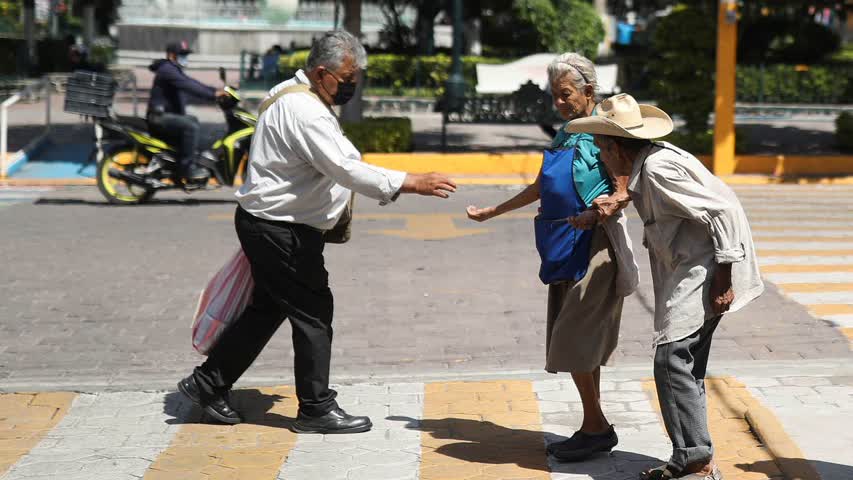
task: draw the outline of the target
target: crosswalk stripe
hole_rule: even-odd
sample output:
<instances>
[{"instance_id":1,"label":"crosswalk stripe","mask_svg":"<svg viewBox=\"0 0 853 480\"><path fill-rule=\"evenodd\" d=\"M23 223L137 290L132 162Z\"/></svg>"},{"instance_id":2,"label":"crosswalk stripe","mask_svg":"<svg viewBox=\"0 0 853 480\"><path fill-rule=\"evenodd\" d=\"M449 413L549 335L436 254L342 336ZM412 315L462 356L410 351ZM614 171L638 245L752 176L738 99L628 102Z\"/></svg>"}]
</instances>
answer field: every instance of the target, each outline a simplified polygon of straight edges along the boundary
<instances>
[{"instance_id":1,"label":"crosswalk stripe","mask_svg":"<svg viewBox=\"0 0 853 480\"><path fill-rule=\"evenodd\" d=\"M853 328L853 315L827 315L822 317L822 320L826 321L837 327L844 328Z\"/></svg>"},{"instance_id":2,"label":"crosswalk stripe","mask_svg":"<svg viewBox=\"0 0 853 480\"><path fill-rule=\"evenodd\" d=\"M66 414L76 396L74 393L57 392L55 393L20 393L0 394L0 477L25 456L59 423Z\"/></svg>"},{"instance_id":3,"label":"crosswalk stripe","mask_svg":"<svg viewBox=\"0 0 853 480\"><path fill-rule=\"evenodd\" d=\"M853 295L853 283L840 282L838 283L785 283L778 285L787 293L803 293L826 292L849 292Z\"/></svg>"},{"instance_id":4,"label":"crosswalk stripe","mask_svg":"<svg viewBox=\"0 0 853 480\"><path fill-rule=\"evenodd\" d=\"M763 236L770 232L779 232L802 233L803 229L802 222L793 223L789 222L776 224L764 224L751 222L750 227L753 232L760 232ZM851 231L850 225L824 225L826 224L808 230L809 234L814 233L820 235L837 235L840 230L846 232Z\"/></svg>"},{"instance_id":5,"label":"crosswalk stripe","mask_svg":"<svg viewBox=\"0 0 853 480\"><path fill-rule=\"evenodd\" d=\"M838 304L849 303L853 304L853 291L837 291L833 292L825 291L801 293L803 292L787 292L787 295L795 301L803 305L826 304Z\"/></svg>"},{"instance_id":6,"label":"crosswalk stripe","mask_svg":"<svg viewBox=\"0 0 853 480\"><path fill-rule=\"evenodd\" d=\"M754 241L758 243L771 242L781 242L798 243L802 242L807 243L814 242L847 243L853 245L853 236L828 236L816 235L810 232L809 236L770 236L762 234L761 236L755 236Z\"/></svg>"},{"instance_id":7,"label":"crosswalk stripe","mask_svg":"<svg viewBox=\"0 0 853 480\"><path fill-rule=\"evenodd\" d=\"M837 315L848 314L853 315L853 304L818 304L814 305L808 305L809 310L815 315L821 317L829 315Z\"/></svg>"},{"instance_id":8,"label":"crosswalk stripe","mask_svg":"<svg viewBox=\"0 0 853 480\"><path fill-rule=\"evenodd\" d=\"M420 474L420 480L430 480L456 478L486 478L550 479L544 449L544 435L541 431L538 404L530 381L495 381L491 382L454 382L430 383L425 386L423 419L419 425L422 430L421 443L422 452Z\"/></svg>"},{"instance_id":9,"label":"crosswalk stripe","mask_svg":"<svg viewBox=\"0 0 853 480\"><path fill-rule=\"evenodd\" d=\"M788 285L795 284L813 284L817 285L826 284L853 284L853 272L813 272L803 273L799 272L783 273L771 273L763 272L765 278L774 283L778 284L784 288Z\"/></svg>"},{"instance_id":10,"label":"crosswalk stripe","mask_svg":"<svg viewBox=\"0 0 853 480\"><path fill-rule=\"evenodd\" d=\"M829 256L793 256L789 257L771 256L764 256L762 255L758 257L759 263L763 269L765 265L781 268L788 266L809 266L807 267L818 266L825 267L842 265L849 265L853 264L853 256L841 256L837 257Z\"/></svg>"},{"instance_id":11,"label":"crosswalk stripe","mask_svg":"<svg viewBox=\"0 0 853 480\"><path fill-rule=\"evenodd\" d=\"M61 478L65 480L90 480L94 478L108 478L112 480L128 480L141 478L158 454L167 447L178 427L168 423L172 418L170 414L173 403L166 402L163 393L134 392L79 394L62 420L45 436L43 440L16 464L2 480L30 480L34 478Z\"/></svg>"},{"instance_id":12,"label":"crosswalk stripe","mask_svg":"<svg viewBox=\"0 0 853 480\"><path fill-rule=\"evenodd\" d=\"M239 470L241 478L274 478L296 441L296 434L288 429L290 421L296 415L297 405L293 386L271 388L234 390L230 397L235 409L244 415L245 422L235 426L206 423L201 423L201 412L184 401L178 415L178 421L183 424L168 446L145 473L144 480L179 479L186 480L216 478L224 477Z\"/></svg>"},{"instance_id":13,"label":"crosswalk stripe","mask_svg":"<svg viewBox=\"0 0 853 480\"><path fill-rule=\"evenodd\" d=\"M837 243L819 241L801 242L772 242L756 241L755 245L757 249L770 249L777 250L788 249L796 251L803 250L813 250L817 251L828 250L835 251L842 250L848 250L853 251L853 242Z\"/></svg>"},{"instance_id":14,"label":"crosswalk stripe","mask_svg":"<svg viewBox=\"0 0 853 480\"><path fill-rule=\"evenodd\" d=\"M808 250L792 249L788 250L766 249L761 249L757 252L760 257L853 257L853 249L849 250Z\"/></svg>"},{"instance_id":15,"label":"crosswalk stripe","mask_svg":"<svg viewBox=\"0 0 853 480\"><path fill-rule=\"evenodd\" d=\"M423 383L406 384L341 386L336 388L340 405L352 414L369 416L374 424L370 432L353 435L299 435L294 448L279 472L278 480L316 479L321 480L371 480L389 478L389 473L393 472L393 479L416 480L419 469L421 434L418 427L423 409Z\"/></svg>"},{"instance_id":16,"label":"crosswalk stripe","mask_svg":"<svg viewBox=\"0 0 853 480\"><path fill-rule=\"evenodd\" d=\"M763 274L776 273L813 273L838 272L853 273L853 264L839 265L834 264L816 265L784 265L776 264L774 265L762 265L760 269Z\"/></svg>"}]
</instances>

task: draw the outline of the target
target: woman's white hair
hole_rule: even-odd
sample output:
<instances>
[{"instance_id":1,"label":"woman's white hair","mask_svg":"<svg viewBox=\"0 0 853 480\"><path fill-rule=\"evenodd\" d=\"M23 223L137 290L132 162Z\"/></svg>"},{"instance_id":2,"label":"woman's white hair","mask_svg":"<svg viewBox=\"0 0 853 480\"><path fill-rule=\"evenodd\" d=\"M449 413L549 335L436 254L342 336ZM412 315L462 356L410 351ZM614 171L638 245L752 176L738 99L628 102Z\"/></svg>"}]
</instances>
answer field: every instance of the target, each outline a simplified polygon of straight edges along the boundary
<instances>
[{"instance_id":1,"label":"woman's white hair","mask_svg":"<svg viewBox=\"0 0 853 480\"><path fill-rule=\"evenodd\" d=\"M580 90L586 85L592 85L593 91L597 94L599 87L597 80L597 76L593 62L582 55L573 52L569 52L558 56L549 64L547 68L549 83L552 84L560 80L565 76L569 76L575 88Z\"/></svg>"},{"instance_id":2,"label":"woman's white hair","mask_svg":"<svg viewBox=\"0 0 853 480\"><path fill-rule=\"evenodd\" d=\"M311 70L321 65L331 69L335 69L340 68L346 57L351 57L356 66L361 69L367 68L367 54L364 48L358 39L350 33L343 30L328 31L321 37L314 41L306 63L307 70Z\"/></svg>"}]
</instances>

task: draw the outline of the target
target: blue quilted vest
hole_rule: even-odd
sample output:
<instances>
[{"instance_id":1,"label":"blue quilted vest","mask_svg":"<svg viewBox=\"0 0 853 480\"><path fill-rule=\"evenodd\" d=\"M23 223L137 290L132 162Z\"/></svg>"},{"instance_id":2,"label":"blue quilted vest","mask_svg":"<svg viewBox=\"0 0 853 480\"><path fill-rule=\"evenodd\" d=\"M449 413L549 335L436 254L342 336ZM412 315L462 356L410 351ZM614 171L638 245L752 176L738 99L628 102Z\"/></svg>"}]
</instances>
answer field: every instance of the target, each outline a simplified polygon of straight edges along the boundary
<instances>
[{"instance_id":1,"label":"blue quilted vest","mask_svg":"<svg viewBox=\"0 0 853 480\"><path fill-rule=\"evenodd\" d=\"M540 184L540 192L541 206L540 213L534 220L536 246L541 259L539 278L545 285L561 281L580 281L585 275L588 268L591 243L593 231L575 229L566 220L583 212L586 208L575 187L573 172L573 160L575 149L570 149L550 149L544 151Z\"/></svg>"}]
</instances>

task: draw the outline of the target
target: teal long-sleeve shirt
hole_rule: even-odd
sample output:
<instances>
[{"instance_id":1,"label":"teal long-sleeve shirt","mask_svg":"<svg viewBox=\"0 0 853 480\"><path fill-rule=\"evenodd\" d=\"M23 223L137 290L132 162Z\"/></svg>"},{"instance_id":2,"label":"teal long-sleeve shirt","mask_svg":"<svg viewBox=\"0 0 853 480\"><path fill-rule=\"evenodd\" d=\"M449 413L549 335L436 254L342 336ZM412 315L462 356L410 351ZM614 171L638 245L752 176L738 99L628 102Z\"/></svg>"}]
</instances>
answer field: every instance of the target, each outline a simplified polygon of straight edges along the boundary
<instances>
[{"instance_id":1,"label":"teal long-sleeve shirt","mask_svg":"<svg viewBox=\"0 0 853 480\"><path fill-rule=\"evenodd\" d=\"M562 126L553 140L551 149L565 149L576 148L576 152L573 158L573 172L575 187L579 195L587 207L591 207L593 202L598 196L612 194L612 185L605 168L600 159L600 150L594 143L592 135L583 133L569 133L564 130L565 125Z\"/></svg>"}]
</instances>

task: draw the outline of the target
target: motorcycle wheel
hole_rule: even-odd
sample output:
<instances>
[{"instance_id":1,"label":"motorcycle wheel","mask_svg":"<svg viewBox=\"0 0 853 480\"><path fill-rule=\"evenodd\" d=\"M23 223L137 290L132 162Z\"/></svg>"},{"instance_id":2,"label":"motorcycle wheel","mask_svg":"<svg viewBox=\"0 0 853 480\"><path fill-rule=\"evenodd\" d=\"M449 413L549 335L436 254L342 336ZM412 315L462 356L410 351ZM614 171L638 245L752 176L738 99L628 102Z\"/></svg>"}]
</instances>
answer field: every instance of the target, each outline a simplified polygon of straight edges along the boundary
<instances>
[{"instance_id":1,"label":"motorcycle wheel","mask_svg":"<svg viewBox=\"0 0 853 480\"><path fill-rule=\"evenodd\" d=\"M109 175L110 170L114 168L120 170L133 172L149 164L149 158L143 154L136 151L131 147L124 147L107 152L97 165L97 183L99 190L111 204L129 205L145 203L153 197L155 190L126 182L126 181L114 178Z\"/></svg>"}]
</instances>

